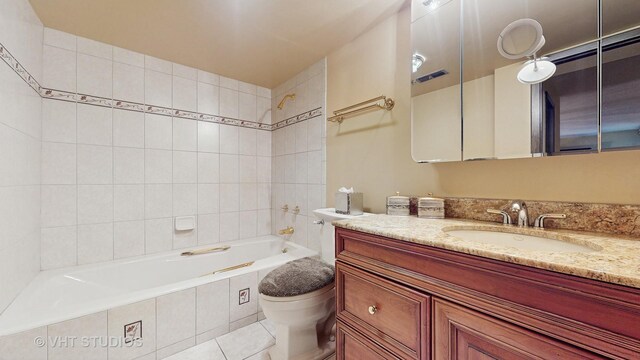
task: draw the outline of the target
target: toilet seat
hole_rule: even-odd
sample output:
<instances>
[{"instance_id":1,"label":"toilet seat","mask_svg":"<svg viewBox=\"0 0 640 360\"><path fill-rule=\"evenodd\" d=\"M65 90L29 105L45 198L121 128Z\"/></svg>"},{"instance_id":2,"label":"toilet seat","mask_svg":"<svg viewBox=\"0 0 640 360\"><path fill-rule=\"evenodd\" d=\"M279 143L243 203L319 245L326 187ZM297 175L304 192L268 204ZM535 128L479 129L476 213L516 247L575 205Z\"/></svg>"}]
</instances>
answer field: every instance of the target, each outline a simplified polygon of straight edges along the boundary
<instances>
[{"instance_id":1,"label":"toilet seat","mask_svg":"<svg viewBox=\"0 0 640 360\"><path fill-rule=\"evenodd\" d=\"M332 290L335 288L335 282L332 283L324 287L305 294L295 296L287 297L277 297L260 294L261 298L266 301L275 302L292 302L304 300L320 296L323 294Z\"/></svg>"}]
</instances>

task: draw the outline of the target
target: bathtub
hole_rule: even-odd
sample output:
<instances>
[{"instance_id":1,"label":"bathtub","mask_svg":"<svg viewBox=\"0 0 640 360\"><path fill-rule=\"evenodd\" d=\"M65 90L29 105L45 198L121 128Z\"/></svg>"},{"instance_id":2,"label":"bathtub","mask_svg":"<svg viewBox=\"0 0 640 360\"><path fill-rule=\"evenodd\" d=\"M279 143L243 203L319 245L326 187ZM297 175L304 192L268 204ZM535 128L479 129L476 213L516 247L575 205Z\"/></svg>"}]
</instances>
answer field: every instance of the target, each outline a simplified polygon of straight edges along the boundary
<instances>
[{"instance_id":1,"label":"bathtub","mask_svg":"<svg viewBox=\"0 0 640 360\"><path fill-rule=\"evenodd\" d=\"M166 294L237 276L251 272L274 268L289 261L304 257L319 255L314 251L274 236L265 236L252 239L195 247L187 250L200 250L230 246L227 250L190 256L181 256L182 250L142 256L96 264L78 266L40 272L0 316L0 337L68 320L157 297ZM248 266L213 274L211 273L251 262Z\"/></svg>"}]
</instances>

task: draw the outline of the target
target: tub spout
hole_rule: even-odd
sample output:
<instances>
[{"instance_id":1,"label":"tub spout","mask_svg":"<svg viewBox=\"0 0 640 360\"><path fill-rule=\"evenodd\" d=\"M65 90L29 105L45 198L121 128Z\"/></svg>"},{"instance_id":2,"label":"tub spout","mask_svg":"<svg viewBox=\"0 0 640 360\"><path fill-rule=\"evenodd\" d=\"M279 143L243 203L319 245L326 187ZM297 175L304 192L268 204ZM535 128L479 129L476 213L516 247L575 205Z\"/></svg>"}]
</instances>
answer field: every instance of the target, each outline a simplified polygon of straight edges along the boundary
<instances>
[{"instance_id":1,"label":"tub spout","mask_svg":"<svg viewBox=\"0 0 640 360\"><path fill-rule=\"evenodd\" d=\"M279 234L282 235L290 235L294 233L294 228L290 226L285 229L279 230Z\"/></svg>"}]
</instances>

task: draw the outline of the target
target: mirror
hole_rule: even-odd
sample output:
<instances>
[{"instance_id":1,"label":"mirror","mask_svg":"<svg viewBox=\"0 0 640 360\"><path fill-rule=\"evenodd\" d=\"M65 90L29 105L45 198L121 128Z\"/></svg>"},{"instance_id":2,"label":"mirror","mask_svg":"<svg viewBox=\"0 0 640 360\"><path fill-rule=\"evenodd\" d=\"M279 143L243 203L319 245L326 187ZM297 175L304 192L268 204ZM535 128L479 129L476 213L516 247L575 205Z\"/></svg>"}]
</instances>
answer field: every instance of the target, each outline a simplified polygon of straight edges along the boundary
<instances>
[{"instance_id":1,"label":"mirror","mask_svg":"<svg viewBox=\"0 0 640 360\"><path fill-rule=\"evenodd\" d=\"M412 78L412 154L415 160L421 162L516 158L560 155L640 148L640 85L640 0L413 0L411 28L414 72ZM571 19L570 30L565 24Z\"/></svg>"},{"instance_id":2,"label":"mirror","mask_svg":"<svg viewBox=\"0 0 640 360\"><path fill-rule=\"evenodd\" d=\"M415 161L427 162L460 161L462 157L461 133L462 129L461 118L460 53L460 17L462 0L413 0L412 7L411 39L412 47L412 71L411 99L412 115L412 155Z\"/></svg>"}]
</instances>

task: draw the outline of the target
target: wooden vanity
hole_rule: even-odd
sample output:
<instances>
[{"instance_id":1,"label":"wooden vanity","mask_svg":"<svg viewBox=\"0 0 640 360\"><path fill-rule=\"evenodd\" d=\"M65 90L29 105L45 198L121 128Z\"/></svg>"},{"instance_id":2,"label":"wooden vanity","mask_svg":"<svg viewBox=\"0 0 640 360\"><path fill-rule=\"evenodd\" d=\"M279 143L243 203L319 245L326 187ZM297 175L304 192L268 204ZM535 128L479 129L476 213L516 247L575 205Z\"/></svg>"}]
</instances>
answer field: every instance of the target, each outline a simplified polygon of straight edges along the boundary
<instances>
[{"instance_id":1,"label":"wooden vanity","mask_svg":"<svg viewBox=\"0 0 640 360\"><path fill-rule=\"evenodd\" d=\"M336 227L337 353L338 359L555 359L640 359L640 289L482 257L343 228Z\"/></svg>"}]
</instances>

